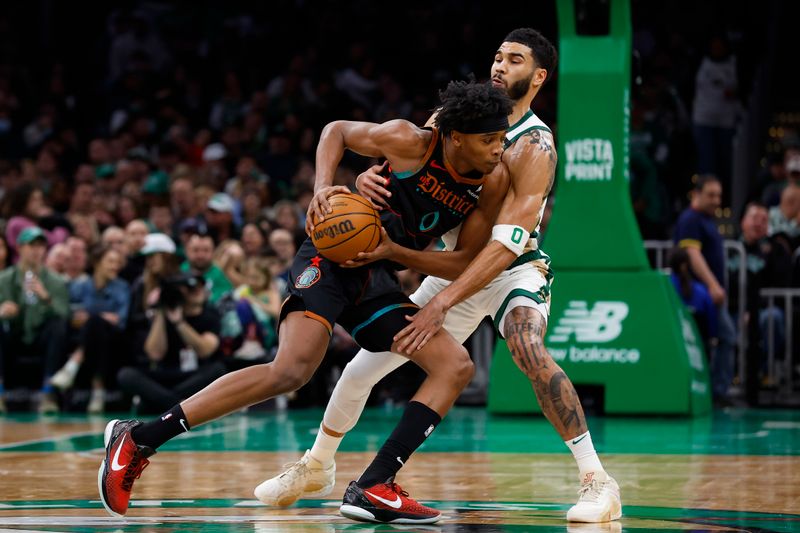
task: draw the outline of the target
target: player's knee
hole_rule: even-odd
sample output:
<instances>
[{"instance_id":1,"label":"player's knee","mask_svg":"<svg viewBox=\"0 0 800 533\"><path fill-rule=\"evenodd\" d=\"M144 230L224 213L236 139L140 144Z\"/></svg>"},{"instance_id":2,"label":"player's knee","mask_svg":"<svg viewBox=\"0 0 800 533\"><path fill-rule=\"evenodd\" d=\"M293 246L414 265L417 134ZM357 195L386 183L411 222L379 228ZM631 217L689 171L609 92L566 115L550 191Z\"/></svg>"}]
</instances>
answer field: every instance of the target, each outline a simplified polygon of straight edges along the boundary
<instances>
[{"instance_id":1,"label":"player's knee","mask_svg":"<svg viewBox=\"0 0 800 533\"><path fill-rule=\"evenodd\" d=\"M474 375L474 365L467 350L463 346L459 346L457 353L457 357L454 358L455 362L451 370L453 378L461 387L466 387L472 379Z\"/></svg>"},{"instance_id":2,"label":"player's knee","mask_svg":"<svg viewBox=\"0 0 800 533\"><path fill-rule=\"evenodd\" d=\"M341 384L341 389L348 391L348 395L356 397L363 395L368 395L372 388L376 382L371 373L362 371L351 360L345 367L337 383L337 387Z\"/></svg>"},{"instance_id":3,"label":"player's knee","mask_svg":"<svg viewBox=\"0 0 800 533\"><path fill-rule=\"evenodd\" d=\"M297 364L291 365L281 365L273 368L274 375L271 381L278 390L278 394L293 392L299 389L307 383L313 374L313 369L306 368L307 365Z\"/></svg>"}]
</instances>

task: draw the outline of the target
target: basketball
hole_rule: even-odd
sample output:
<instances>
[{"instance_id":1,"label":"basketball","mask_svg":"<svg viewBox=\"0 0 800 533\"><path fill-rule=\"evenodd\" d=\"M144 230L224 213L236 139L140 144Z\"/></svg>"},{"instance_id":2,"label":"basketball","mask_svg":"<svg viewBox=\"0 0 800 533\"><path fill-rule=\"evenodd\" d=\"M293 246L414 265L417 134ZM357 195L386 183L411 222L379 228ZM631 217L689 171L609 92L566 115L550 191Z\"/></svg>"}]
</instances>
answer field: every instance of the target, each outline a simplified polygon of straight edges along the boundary
<instances>
[{"instance_id":1,"label":"basketball","mask_svg":"<svg viewBox=\"0 0 800 533\"><path fill-rule=\"evenodd\" d=\"M381 223L378 213L371 205L368 200L358 194L335 194L328 199L332 210L323 221L315 225L312 235L312 241L322 256L337 263L342 263L355 258L361 252L368 252L374 250L380 241L381 231Z\"/></svg>"}]
</instances>

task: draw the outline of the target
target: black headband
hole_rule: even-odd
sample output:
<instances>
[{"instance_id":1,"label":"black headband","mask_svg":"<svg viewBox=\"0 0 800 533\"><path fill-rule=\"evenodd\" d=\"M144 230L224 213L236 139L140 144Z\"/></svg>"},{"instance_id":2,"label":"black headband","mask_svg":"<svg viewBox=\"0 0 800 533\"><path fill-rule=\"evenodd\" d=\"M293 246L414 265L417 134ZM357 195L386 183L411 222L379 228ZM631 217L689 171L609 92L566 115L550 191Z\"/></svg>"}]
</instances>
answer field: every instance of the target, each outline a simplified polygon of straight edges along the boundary
<instances>
[{"instance_id":1,"label":"black headband","mask_svg":"<svg viewBox=\"0 0 800 533\"><path fill-rule=\"evenodd\" d=\"M508 118L505 114L501 116L491 116L483 117L468 121L465 121L463 127L458 129L461 133L468 134L477 134L508 130L509 125Z\"/></svg>"}]
</instances>

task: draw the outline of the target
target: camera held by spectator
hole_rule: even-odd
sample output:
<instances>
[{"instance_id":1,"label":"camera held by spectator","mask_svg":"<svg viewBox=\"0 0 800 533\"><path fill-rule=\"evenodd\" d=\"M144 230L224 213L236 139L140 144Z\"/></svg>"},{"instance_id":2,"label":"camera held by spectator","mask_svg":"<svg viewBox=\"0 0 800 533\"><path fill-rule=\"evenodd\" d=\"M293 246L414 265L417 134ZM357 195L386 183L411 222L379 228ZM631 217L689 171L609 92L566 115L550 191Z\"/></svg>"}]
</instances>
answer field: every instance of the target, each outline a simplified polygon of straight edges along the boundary
<instances>
[{"instance_id":1,"label":"camera held by spectator","mask_svg":"<svg viewBox=\"0 0 800 533\"><path fill-rule=\"evenodd\" d=\"M183 306L186 302L185 291L189 291L193 290L199 286L205 286L204 276L187 274L184 273L163 279L160 283L160 294L158 302L158 307L165 310L174 310Z\"/></svg>"}]
</instances>

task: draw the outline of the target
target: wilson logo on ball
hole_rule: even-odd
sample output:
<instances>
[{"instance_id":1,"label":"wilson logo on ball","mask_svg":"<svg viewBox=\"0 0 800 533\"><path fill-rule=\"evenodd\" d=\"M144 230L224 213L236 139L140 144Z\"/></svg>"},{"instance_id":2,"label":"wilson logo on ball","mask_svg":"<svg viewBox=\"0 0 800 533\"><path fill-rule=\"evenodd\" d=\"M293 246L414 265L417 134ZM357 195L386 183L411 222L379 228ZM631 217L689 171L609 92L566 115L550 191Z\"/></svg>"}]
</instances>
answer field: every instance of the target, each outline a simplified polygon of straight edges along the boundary
<instances>
[{"instance_id":1,"label":"wilson logo on ball","mask_svg":"<svg viewBox=\"0 0 800 533\"><path fill-rule=\"evenodd\" d=\"M347 220L334 224L330 225L321 230L314 230L314 238L316 241L325 237L332 239L340 235L344 235L351 232L355 231L355 227L352 221Z\"/></svg>"},{"instance_id":2,"label":"wilson logo on ball","mask_svg":"<svg viewBox=\"0 0 800 533\"><path fill-rule=\"evenodd\" d=\"M367 199L355 194L339 194L329 197L331 210L325 217L323 221L316 223L311 235L311 239L319 254L331 261L341 264L349 260L355 259L360 252L369 252L375 249L381 238L381 225L379 215Z\"/></svg>"}]
</instances>

